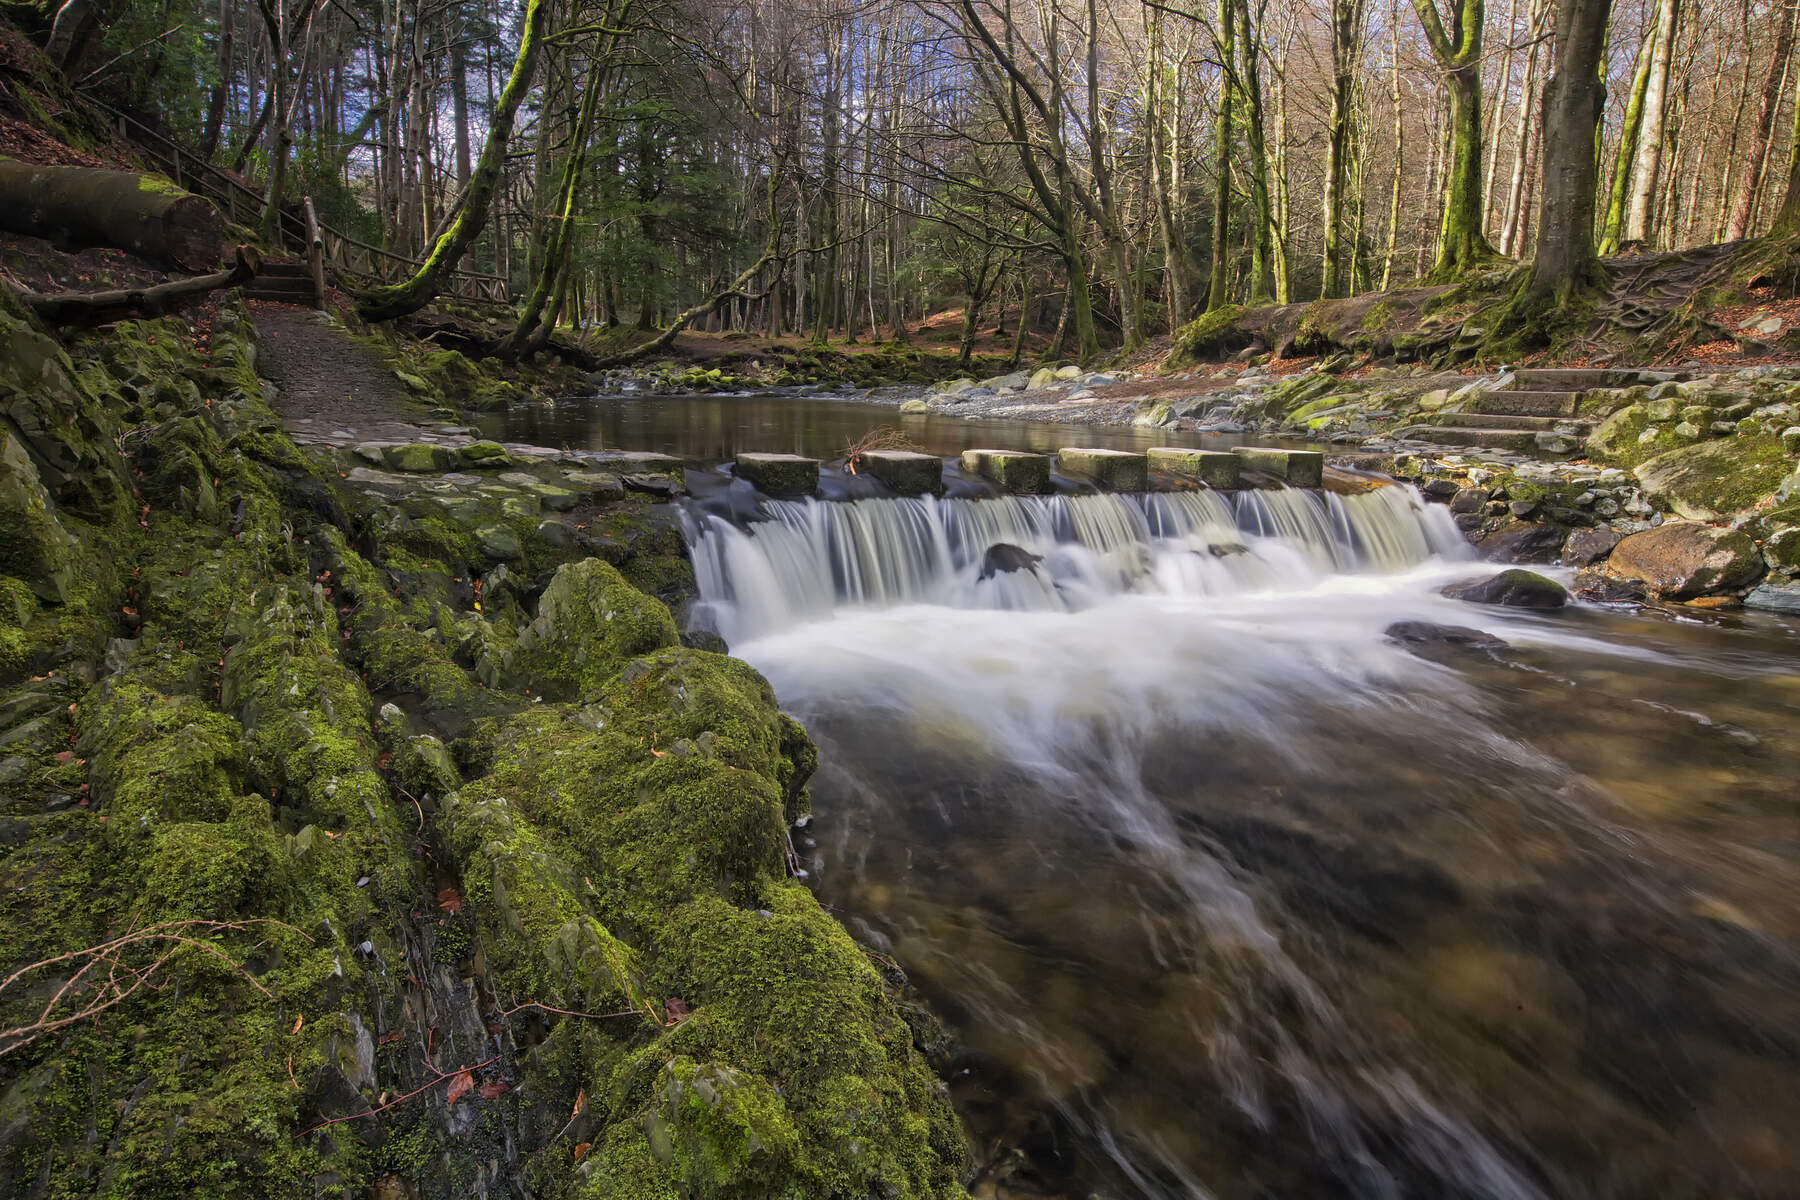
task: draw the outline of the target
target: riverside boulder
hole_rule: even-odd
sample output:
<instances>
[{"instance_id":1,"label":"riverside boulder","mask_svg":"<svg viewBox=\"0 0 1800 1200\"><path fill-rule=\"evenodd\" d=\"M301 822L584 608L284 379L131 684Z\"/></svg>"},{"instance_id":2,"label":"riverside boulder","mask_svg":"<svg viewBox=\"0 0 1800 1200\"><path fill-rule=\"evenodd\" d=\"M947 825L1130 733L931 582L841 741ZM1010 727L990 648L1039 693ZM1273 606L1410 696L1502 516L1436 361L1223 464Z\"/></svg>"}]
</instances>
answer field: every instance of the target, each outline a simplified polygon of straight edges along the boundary
<instances>
[{"instance_id":1,"label":"riverside boulder","mask_svg":"<svg viewBox=\"0 0 1800 1200\"><path fill-rule=\"evenodd\" d=\"M1641 582L1658 597L1679 600L1730 593L1754 583L1765 571L1757 546L1743 533L1691 522L1672 522L1625 537L1612 551L1605 569L1619 579Z\"/></svg>"}]
</instances>

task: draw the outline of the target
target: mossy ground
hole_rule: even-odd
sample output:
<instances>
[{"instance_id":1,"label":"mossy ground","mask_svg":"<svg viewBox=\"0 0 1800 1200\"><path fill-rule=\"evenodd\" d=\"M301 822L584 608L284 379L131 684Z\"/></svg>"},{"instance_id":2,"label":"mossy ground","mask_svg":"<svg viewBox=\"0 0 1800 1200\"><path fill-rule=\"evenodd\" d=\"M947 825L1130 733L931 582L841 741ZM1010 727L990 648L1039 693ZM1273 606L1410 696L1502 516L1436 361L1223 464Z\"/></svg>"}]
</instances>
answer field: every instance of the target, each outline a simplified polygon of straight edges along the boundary
<instances>
[{"instance_id":1,"label":"mossy ground","mask_svg":"<svg viewBox=\"0 0 1800 1200\"><path fill-rule=\"evenodd\" d=\"M120 950L151 982L95 1015L0 1054L0 1194L35 1197L367 1196L379 1188L461 1198L482 1184L551 1197L955 1197L965 1152L956 1121L876 970L787 870L785 824L803 811L814 751L757 674L737 660L677 647L668 612L633 584L680 590L686 563L638 498L617 502L594 535L609 563L543 539L535 516L513 521L520 557L497 563L462 523L356 492L333 460L296 450L264 403L242 314L125 325L60 348L8 304L0 403L31 449L6 502L44 517L0 565L0 973L172 921L193 940ZM29 1022L55 968L0 994L0 1028ZM466 1092L448 1100L455 1071L477 1064ZM441 355L419 369L461 376Z\"/></svg>"}]
</instances>

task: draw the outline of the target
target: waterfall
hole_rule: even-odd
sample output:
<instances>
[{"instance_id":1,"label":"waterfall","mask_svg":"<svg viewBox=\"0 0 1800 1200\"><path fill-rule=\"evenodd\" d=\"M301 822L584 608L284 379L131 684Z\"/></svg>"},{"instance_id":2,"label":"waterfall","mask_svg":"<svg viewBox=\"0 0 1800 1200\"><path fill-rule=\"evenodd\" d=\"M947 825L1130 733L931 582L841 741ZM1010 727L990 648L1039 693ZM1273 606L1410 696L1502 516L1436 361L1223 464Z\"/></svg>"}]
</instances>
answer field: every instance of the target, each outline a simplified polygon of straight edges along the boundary
<instances>
[{"instance_id":1,"label":"waterfall","mask_svg":"<svg viewBox=\"0 0 1800 1200\"><path fill-rule=\"evenodd\" d=\"M848 608L881 608L920 603L963 609L1075 611L1125 593L1202 596L1303 589L1334 573L1393 573L1436 558L1467 557L1468 551L1449 514L1406 487L1390 486L1351 496L1295 489L1225 493L1205 491L981 499L875 498L850 501L768 501L765 519L743 526L694 506L684 516L702 603L695 616L735 644Z\"/></svg>"}]
</instances>

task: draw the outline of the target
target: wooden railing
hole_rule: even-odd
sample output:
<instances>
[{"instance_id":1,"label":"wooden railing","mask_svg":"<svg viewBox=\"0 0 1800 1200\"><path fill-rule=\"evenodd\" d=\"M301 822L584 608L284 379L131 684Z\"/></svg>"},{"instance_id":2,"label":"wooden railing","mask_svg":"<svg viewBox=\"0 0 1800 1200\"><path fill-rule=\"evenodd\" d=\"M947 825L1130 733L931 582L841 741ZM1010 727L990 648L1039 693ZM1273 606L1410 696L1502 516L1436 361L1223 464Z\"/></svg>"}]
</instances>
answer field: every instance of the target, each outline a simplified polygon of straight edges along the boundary
<instances>
[{"instance_id":1,"label":"wooden railing","mask_svg":"<svg viewBox=\"0 0 1800 1200\"><path fill-rule=\"evenodd\" d=\"M317 220L310 197L305 197L298 211L283 207L277 213L277 228L283 248L303 253L312 265L315 291L322 306L328 276L351 290L399 282L418 270L418 260L366 243ZM253 228L261 225L266 203L263 196L234 175L224 171L135 118L89 96L89 102L113 119L120 136L138 147L179 186L214 201L232 223ZM444 281L444 291L456 300L483 305L510 306L506 277L457 268Z\"/></svg>"}]
</instances>

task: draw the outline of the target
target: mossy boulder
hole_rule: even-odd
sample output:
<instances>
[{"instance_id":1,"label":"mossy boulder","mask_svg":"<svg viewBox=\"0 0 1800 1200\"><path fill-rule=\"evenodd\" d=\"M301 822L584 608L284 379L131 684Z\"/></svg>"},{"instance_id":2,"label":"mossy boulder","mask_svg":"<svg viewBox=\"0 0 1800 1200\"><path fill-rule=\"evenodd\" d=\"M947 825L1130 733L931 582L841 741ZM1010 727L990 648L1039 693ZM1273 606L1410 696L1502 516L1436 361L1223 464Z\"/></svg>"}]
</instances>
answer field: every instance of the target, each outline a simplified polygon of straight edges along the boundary
<instances>
[{"instance_id":1,"label":"mossy boulder","mask_svg":"<svg viewBox=\"0 0 1800 1200\"><path fill-rule=\"evenodd\" d=\"M1471 603L1545 610L1563 608L1568 602L1568 593L1560 584L1537 573L1521 569L1510 569L1486 578L1447 586L1441 592L1448 597Z\"/></svg>"},{"instance_id":2,"label":"mossy boulder","mask_svg":"<svg viewBox=\"0 0 1800 1200\"><path fill-rule=\"evenodd\" d=\"M1745 533L1688 522L1670 522L1656 528L1636 533L1621 540L1607 560L1606 571L1619 578L1641 582L1659 597L1678 600L1731 593L1754 583L1765 571L1758 548Z\"/></svg>"},{"instance_id":3,"label":"mossy boulder","mask_svg":"<svg viewBox=\"0 0 1800 1200\"><path fill-rule=\"evenodd\" d=\"M565 699L593 691L612 678L626 662L641 655L678 644L678 633L667 607L632 587L613 566L600 559L588 559L560 567L539 602L537 615L521 635L510 661L509 673L520 687L548 696Z\"/></svg>"},{"instance_id":4,"label":"mossy boulder","mask_svg":"<svg viewBox=\"0 0 1800 1200\"><path fill-rule=\"evenodd\" d=\"M32 460L20 443L4 427L0 427L0 572L28 582L34 592L45 601L61 602L69 593L76 564L75 538L61 525Z\"/></svg>"},{"instance_id":5,"label":"mossy boulder","mask_svg":"<svg viewBox=\"0 0 1800 1200\"><path fill-rule=\"evenodd\" d=\"M1648 497L1684 518L1697 521L1724 521L1755 506L1776 489L1791 466L1778 438L1759 436L1725 438L1669 451L1643 462L1634 472Z\"/></svg>"}]
</instances>

